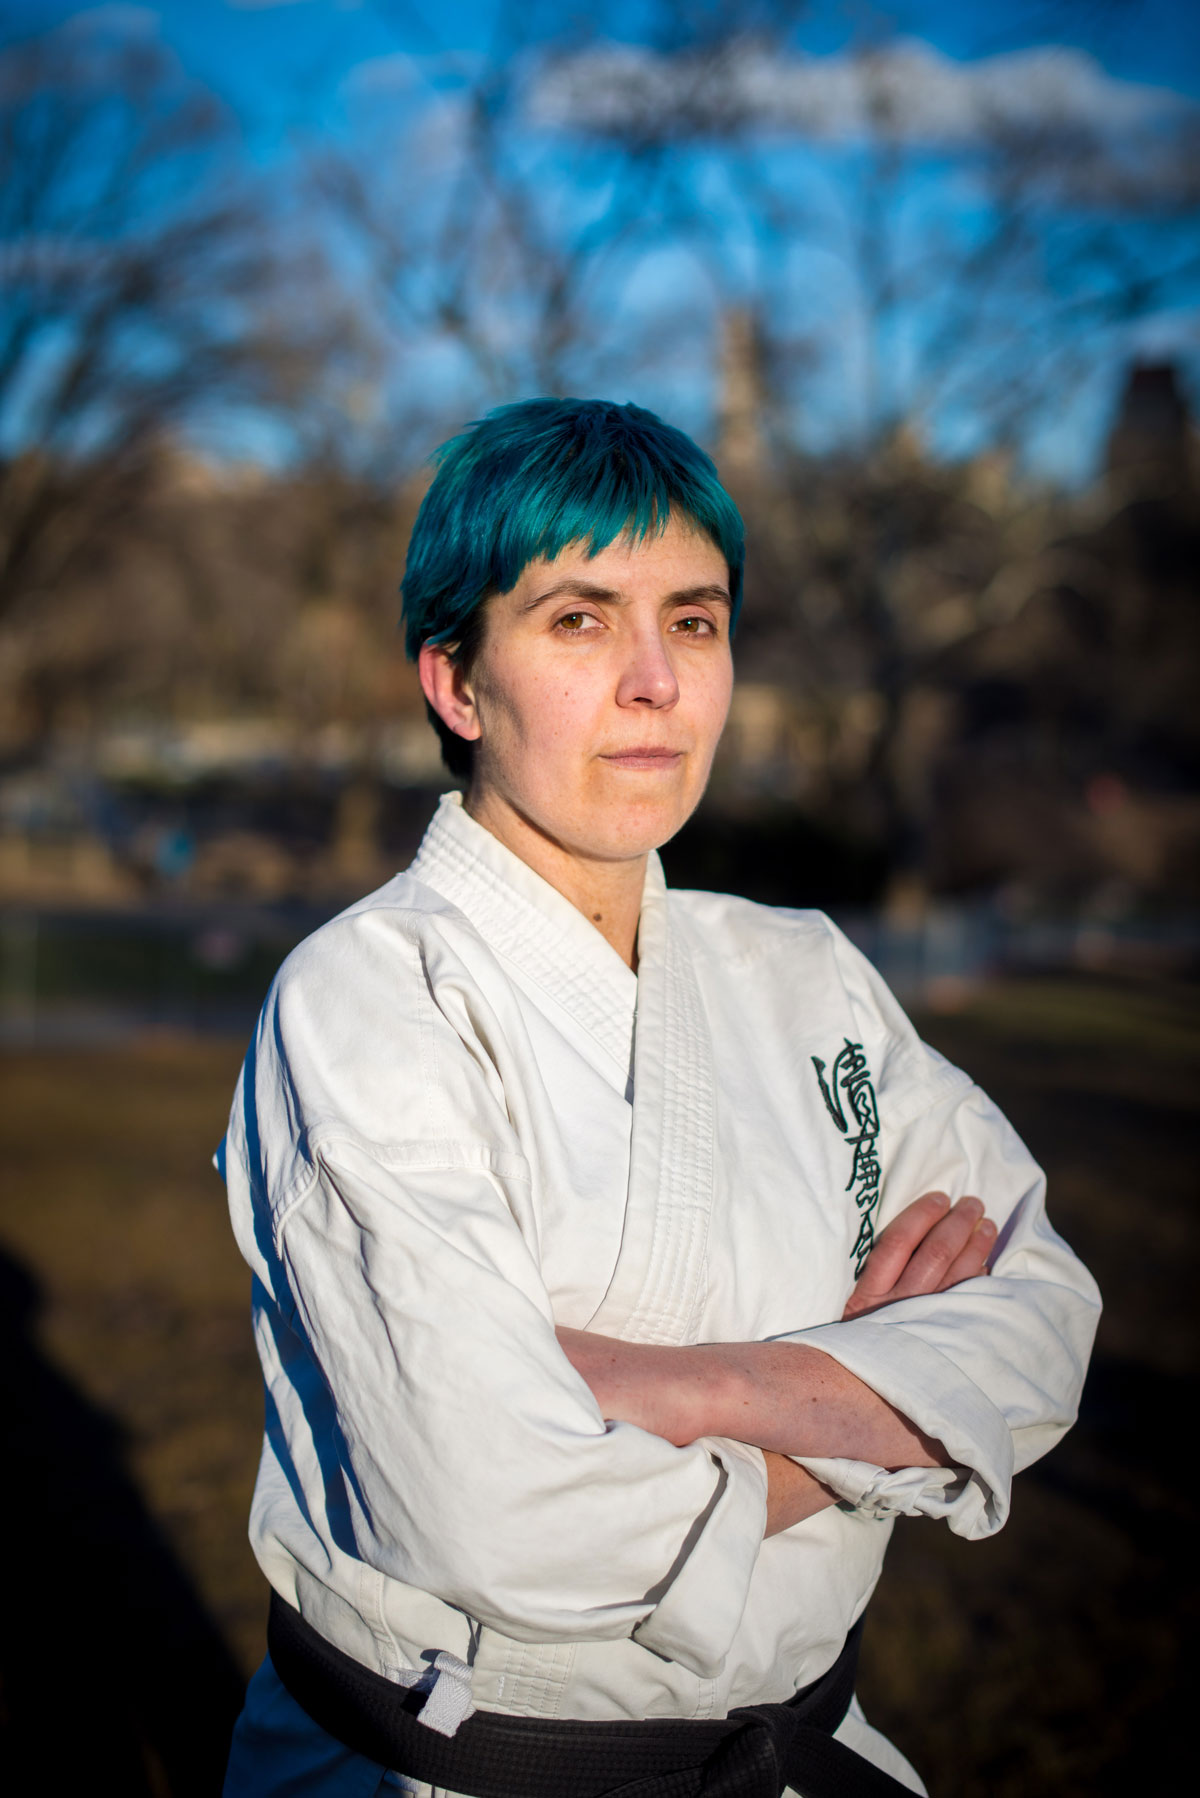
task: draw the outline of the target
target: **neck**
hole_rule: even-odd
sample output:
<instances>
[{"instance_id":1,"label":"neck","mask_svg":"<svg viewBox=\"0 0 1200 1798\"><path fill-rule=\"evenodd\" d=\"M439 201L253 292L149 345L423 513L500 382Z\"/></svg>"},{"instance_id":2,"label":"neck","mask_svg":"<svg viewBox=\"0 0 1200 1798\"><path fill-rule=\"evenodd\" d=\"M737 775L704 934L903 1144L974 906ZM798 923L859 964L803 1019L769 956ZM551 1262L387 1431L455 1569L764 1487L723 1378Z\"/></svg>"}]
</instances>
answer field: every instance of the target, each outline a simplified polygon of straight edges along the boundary
<instances>
[{"instance_id":1,"label":"neck","mask_svg":"<svg viewBox=\"0 0 1200 1798\"><path fill-rule=\"evenodd\" d=\"M527 819L489 794L468 793L464 801L465 811L567 899L593 925L628 966L637 972L637 935L647 862L645 853L628 860L600 860L581 856L541 831Z\"/></svg>"}]
</instances>

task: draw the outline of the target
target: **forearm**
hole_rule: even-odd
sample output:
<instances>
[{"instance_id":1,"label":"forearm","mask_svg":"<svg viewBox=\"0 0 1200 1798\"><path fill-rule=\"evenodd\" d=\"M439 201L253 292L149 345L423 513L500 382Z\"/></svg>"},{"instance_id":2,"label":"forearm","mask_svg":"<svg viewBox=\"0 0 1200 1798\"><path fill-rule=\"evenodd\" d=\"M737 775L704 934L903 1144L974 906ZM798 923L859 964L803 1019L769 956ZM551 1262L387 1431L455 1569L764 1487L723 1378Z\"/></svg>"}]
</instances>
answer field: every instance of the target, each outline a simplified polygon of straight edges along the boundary
<instances>
[{"instance_id":1,"label":"forearm","mask_svg":"<svg viewBox=\"0 0 1200 1798\"><path fill-rule=\"evenodd\" d=\"M783 1455L842 1456L888 1467L945 1465L942 1446L928 1439L872 1389L830 1357L804 1344L751 1342L672 1348L630 1344L584 1332L559 1330L559 1341L608 1418L634 1423L679 1445L707 1435L731 1437Z\"/></svg>"},{"instance_id":2,"label":"forearm","mask_svg":"<svg viewBox=\"0 0 1200 1798\"><path fill-rule=\"evenodd\" d=\"M922 1434L902 1413L833 1358L806 1345L770 1342L712 1345L723 1372L714 1378L705 1434L730 1436L785 1455L845 1457L885 1467L932 1467L947 1464L942 1446Z\"/></svg>"},{"instance_id":3,"label":"forearm","mask_svg":"<svg viewBox=\"0 0 1200 1798\"><path fill-rule=\"evenodd\" d=\"M767 1472L767 1513L764 1536L769 1537L813 1516L837 1502L837 1495L819 1482L806 1469L784 1456L768 1451L763 1454Z\"/></svg>"}]
</instances>

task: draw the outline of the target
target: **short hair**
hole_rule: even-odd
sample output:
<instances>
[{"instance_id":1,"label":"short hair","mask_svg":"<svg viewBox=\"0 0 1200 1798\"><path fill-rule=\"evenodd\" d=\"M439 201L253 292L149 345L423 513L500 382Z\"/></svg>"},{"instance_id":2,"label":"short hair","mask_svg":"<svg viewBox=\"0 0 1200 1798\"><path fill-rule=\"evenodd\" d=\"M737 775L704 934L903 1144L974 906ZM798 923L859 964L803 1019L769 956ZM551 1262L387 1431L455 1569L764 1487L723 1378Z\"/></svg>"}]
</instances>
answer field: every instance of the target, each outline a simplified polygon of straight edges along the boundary
<instances>
[{"instance_id":1,"label":"short hair","mask_svg":"<svg viewBox=\"0 0 1200 1798\"><path fill-rule=\"evenodd\" d=\"M448 644L460 660L477 654L482 638L481 604L492 594L510 591L530 561L555 558L569 543L585 543L593 556L624 532L638 539L663 530L674 511L710 536L729 568L732 629L741 604L744 566L744 531L739 511L721 483L712 460L684 433L640 406L597 400L541 398L500 406L442 445L435 455L437 472L419 510L410 541L402 587L406 652L414 660L423 644ZM450 731L429 707L450 771L469 776L473 747Z\"/></svg>"}]
</instances>

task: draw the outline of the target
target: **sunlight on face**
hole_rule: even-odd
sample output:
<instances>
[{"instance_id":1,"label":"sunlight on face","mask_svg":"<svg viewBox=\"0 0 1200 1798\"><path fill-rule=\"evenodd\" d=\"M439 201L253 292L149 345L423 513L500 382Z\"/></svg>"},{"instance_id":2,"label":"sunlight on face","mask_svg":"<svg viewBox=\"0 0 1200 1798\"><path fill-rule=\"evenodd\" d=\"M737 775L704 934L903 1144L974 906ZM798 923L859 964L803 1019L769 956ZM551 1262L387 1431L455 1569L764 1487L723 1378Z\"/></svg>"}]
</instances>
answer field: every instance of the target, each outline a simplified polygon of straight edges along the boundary
<instances>
[{"instance_id":1,"label":"sunlight on face","mask_svg":"<svg viewBox=\"0 0 1200 1798\"><path fill-rule=\"evenodd\" d=\"M504 839L518 820L574 857L600 862L640 858L676 833L701 798L728 709L732 682L728 568L708 535L673 517L662 534L634 542L622 537L591 558L577 545L526 566L513 590L488 600L483 647L467 684L477 733L476 766L467 806L474 816Z\"/></svg>"}]
</instances>

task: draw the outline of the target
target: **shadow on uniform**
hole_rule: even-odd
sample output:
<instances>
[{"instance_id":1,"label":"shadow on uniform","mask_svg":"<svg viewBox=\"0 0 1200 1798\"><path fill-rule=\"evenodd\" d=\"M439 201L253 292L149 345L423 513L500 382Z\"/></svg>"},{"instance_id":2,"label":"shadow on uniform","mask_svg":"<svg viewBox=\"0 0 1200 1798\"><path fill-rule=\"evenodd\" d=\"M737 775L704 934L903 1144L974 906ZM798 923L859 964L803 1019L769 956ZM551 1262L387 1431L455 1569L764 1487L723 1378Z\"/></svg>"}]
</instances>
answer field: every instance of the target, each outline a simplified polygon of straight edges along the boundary
<instances>
[{"instance_id":1,"label":"shadow on uniform","mask_svg":"<svg viewBox=\"0 0 1200 1798\"><path fill-rule=\"evenodd\" d=\"M41 1290L21 1263L0 1252L0 1540L3 1544L4 1585L0 1611L0 1789L14 1797L104 1787L129 1798L211 1798L219 1792L232 1724L242 1701L242 1682L237 1667L126 1472L121 1430L49 1364L36 1342Z\"/></svg>"}]
</instances>

